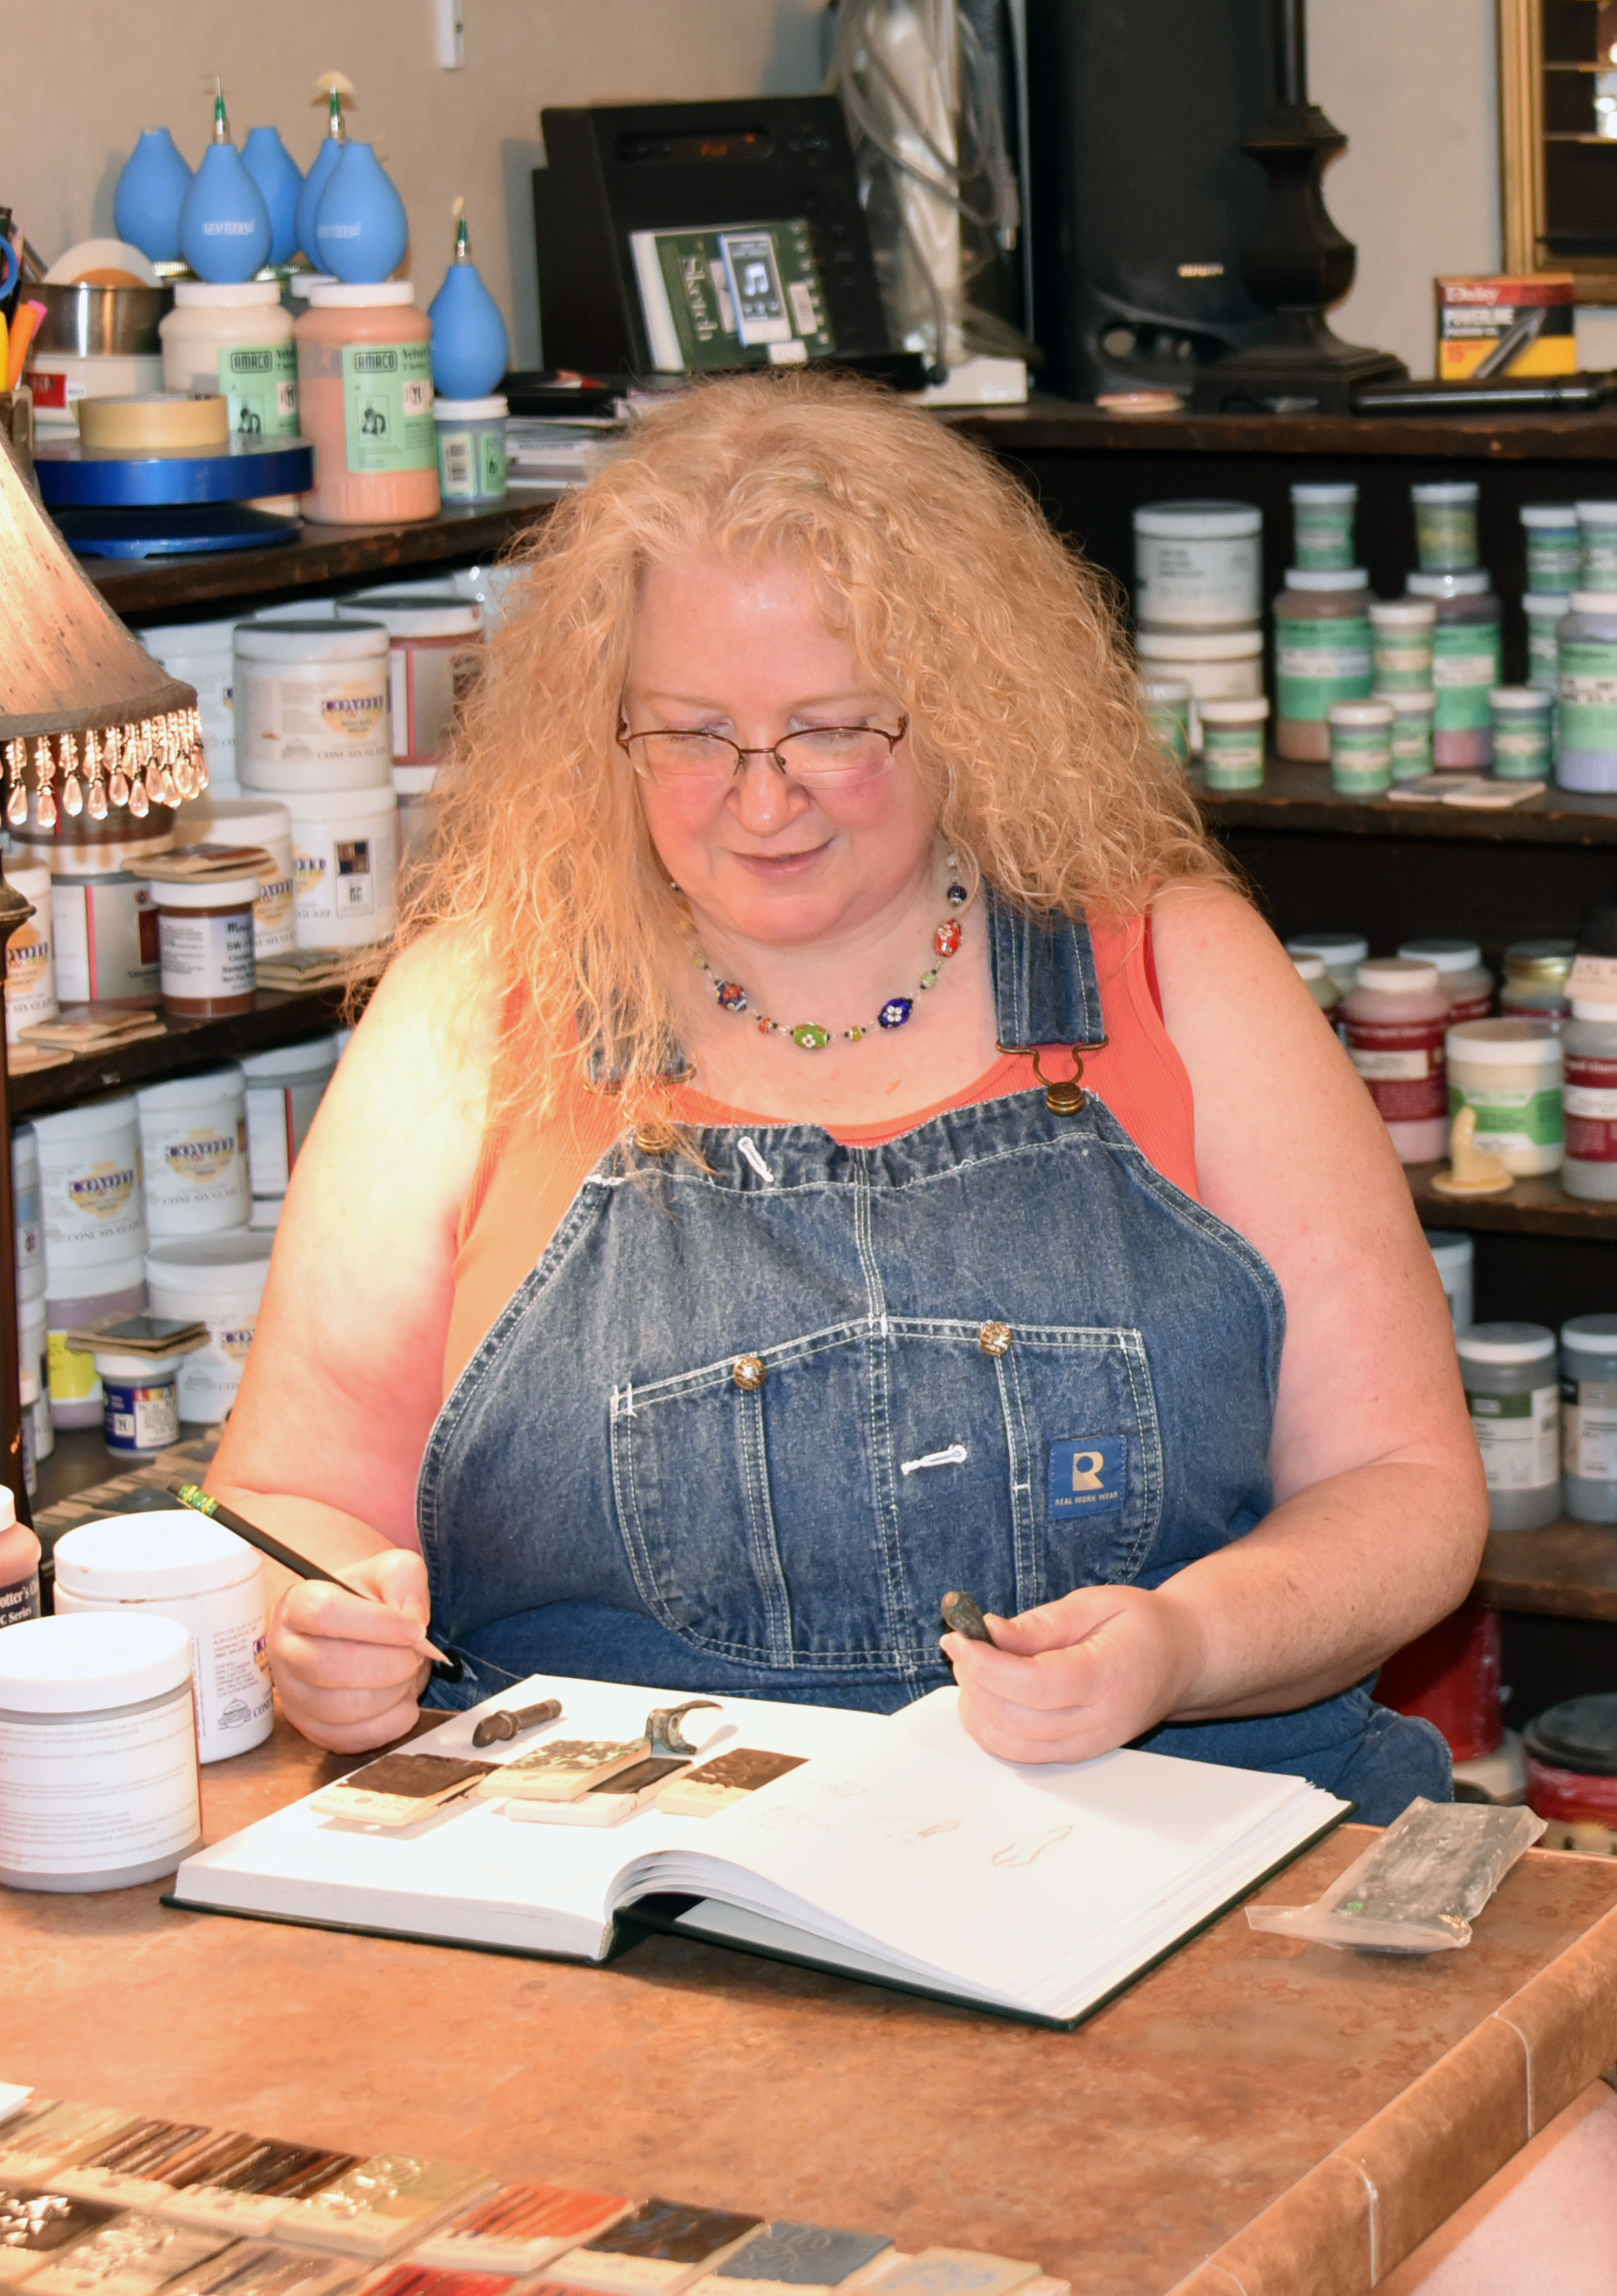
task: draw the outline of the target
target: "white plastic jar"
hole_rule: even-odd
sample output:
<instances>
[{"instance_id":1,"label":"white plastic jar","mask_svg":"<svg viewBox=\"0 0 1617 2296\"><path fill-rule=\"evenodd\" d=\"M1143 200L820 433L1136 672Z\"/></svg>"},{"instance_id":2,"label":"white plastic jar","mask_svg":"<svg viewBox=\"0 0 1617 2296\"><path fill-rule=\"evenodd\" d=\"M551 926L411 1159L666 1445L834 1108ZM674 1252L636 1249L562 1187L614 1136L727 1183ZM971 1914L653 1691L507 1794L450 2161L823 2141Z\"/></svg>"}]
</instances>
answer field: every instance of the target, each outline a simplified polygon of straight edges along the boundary
<instances>
[{"instance_id":1,"label":"white plastic jar","mask_svg":"<svg viewBox=\"0 0 1617 2296\"><path fill-rule=\"evenodd\" d=\"M1473 1319L1474 1248L1473 1237L1465 1232L1430 1230L1424 1232L1450 1310L1453 1324L1457 1331L1468 1327Z\"/></svg>"},{"instance_id":2,"label":"white plastic jar","mask_svg":"<svg viewBox=\"0 0 1617 2296\"><path fill-rule=\"evenodd\" d=\"M193 1700L191 1636L175 1620L119 1611L115 1614L43 1619L21 1623L0 1636L0 1882L17 1888L67 1893L120 1889L164 1875L201 1845L200 1786Z\"/></svg>"},{"instance_id":3,"label":"white plastic jar","mask_svg":"<svg viewBox=\"0 0 1617 2296\"><path fill-rule=\"evenodd\" d=\"M1493 974L1482 964L1480 945L1466 939L1434 937L1401 943L1395 953L1400 958L1437 965L1442 987L1450 998L1449 1020L1450 1028L1468 1021L1490 1017L1496 984Z\"/></svg>"},{"instance_id":4,"label":"white plastic jar","mask_svg":"<svg viewBox=\"0 0 1617 2296\"><path fill-rule=\"evenodd\" d=\"M1528 684L1556 693L1559 687L1558 627L1571 609L1570 594L1528 594L1521 601L1527 625Z\"/></svg>"},{"instance_id":5,"label":"white plastic jar","mask_svg":"<svg viewBox=\"0 0 1617 2296\"><path fill-rule=\"evenodd\" d=\"M1456 1341L1468 1408L1482 1459L1489 1495L1490 1529L1539 1529L1555 1521L1561 1510L1560 1389L1555 1334L1545 1327L1523 1322L1489 1322L1457 1333Z\"/></svg>"},{"instance_id":6,"label":"white plastic jar","mask_svg":"<svg viewBox=\"0 0 1617 2296\"><path fill-rule=\"evenodd\" d=\"M1597 1314L1572 1318L1560 1328L1564 1513L1576 1521L1617 1524L1617 1315Z\"/></svg>"},{"instance_id":7,"label":"white plastic jar","mask_svg":"<svg viewBox=\"0 0 1617 2296\"><path fill-rule=\"evenodd\" d=\"M361 947L389 938L396 926L398 857L398 808L390 776L386 789L363 788L325 792L288 792L297 879L296 932L300 947Z\"/></svg>"},{"instance_id":8,"label":"white plastic jar","mask_svg":"<svg viewBox=\"0 0 1617 2296\"><path fill-rule=\"evenodd\" d=\"M1426 693L1432 691L1436 605L1430 598L1404 598L1385 601L1372 599L1367 611L1372 632L1373 673L1375 693L1390 695L1399 693Z\"/></svg>"},{"instance_id":9,"label":"white plastic jar","mask_svg":"<svg viewBox=\"0 0 1617 2296\"><path fill-rule=\"evenodd\" d=\"M148 1234L152 1239L195 1235L244 1226L250 1212L244 1083L241 1067L232 1064L142 1089L135 1095L144 1161Z\"/></svg>"},{"instance_id":10,"label":"white plastic jar","mask_svg":"<svg viewBox=\"0 0 1617 2296\"><path fill-rule=\"evenodd\" d=\"M211 791L194 809L187 808L185 823L188 841L255 846L268 853L274 865L270 874L260 877L254 908L254 963L286 953L295 947L295 876L290 815L284 804L272 799L257 797L214 800Z\"/></svg>"},{"instance_id":11,"label":"white plastic jar","mask_svg":"<svg viewBox=\"0 0 1617 2296\"><path fill-rule=\"evenodd\" d=\"M1383 1118L1396 1152L1406 1164L1425 1162L1441 1157L1448 1142L1444 1072L1444 1037L1449 1002L1435 964L1401 958L1367 960L1358 967L1355 987L1342 1004L1341 1015L1348 1054Z\"/></svg>"},{"instance_id":12,"label":"white plastic jar","mask_svg":"<svg viewBox=\"0 0 1617 2296\"><path fill-rule=\"evenodd\" d=\"M1256 700L1263 692L1262 632L1260 623L1217 632L1141 629L1135 643L1142 670L1149 680L1182 679L1190 688L1188 736L1191 753L1200 756L1202 745L1201 706L1204 701Z\"/></svg>"},{"instance_id":13,"label":"white plastic jar","mask_svg":"<svg viewBox=\"0 0 1617 2296\"><path fill-rule=\"evenodd\" d=\"M255 1210L261 1201L277 1201L287 1193L291 1169L339 1059L336 1038L326 1036L245 1056L241 1063L245 1086L250 1175Z\"/></svg>"},{"instance_id":14,"label":"white plastic jar","mask_svg":"<svg viewBox=\"0 0 1617 2296\"><path fill-rule=\"evenodd\" d=\"M299 434L297 364L291 314L283 307L277 280L251 280L227 284L183 279L174 285L174 307L159 324L166 390L193 395L222 395L226 400L231 434L248 442Z\"/></svg>"},{"instance_id":15,"label":"white plastic jar","mask_svg":"<svg viewBox=\"0 0 1617 2296\"><path fill-rule=\"evenodd\" d=\"M1557 631L1558 688L1555 778L1563 788L1601 794L1617 791L1617 578L1616 574L1605 587L1576 590Z\"/></svg>"},{"instance_id":16,"label":"white plastic jar","mask_svg":"<svg viewBox=\"0 0 1617 2296\"><path fill-rule=\"evenodd\" d=\"M234 637L237 773L242 789L279 794L389 786L392 760L389 699L389 633L380 623L308 619L240 623Z\"/></svg>"},{"instance_id":17,"label":"white plastic jar","mask_svg":"<svg viewBox=\"0 0 1617 2296\"><path fill-rule=\"evenodd\" d=\"M1261 695L1247 700L1219 700L1204 702L1202 714L1203 754L1207 789L1211 791L1239 791L1262 786L1266 767L1265 728L1269 711L1268 699Z\"/></svg>"},{"instance_id":18,"label":"white plastic jar","mask_svg":"<svg viewBox=\"0 0 1617 2296\"><path fill-rule=\"evenodd\" d=\"M57 1017L59 1008L54 957L53 880L47 865L12 857L6 862L5 881L33 906L34 914L14 931L5 946L4 996L6 1042L15 1045L24 1027Z\"/></svg>"},{"instance_id":19,"label":"white plastic jar","mask_svg":"<svg viewBox=\"0 0 1617 2296\"><path fill-rule=\"evenodd\" d=\"M146 627L136 633L142 645L169 674L193 686L196 692L209 789L202 802L230 796L236 787L234 696L234 619Z\"/></svg>"},{"instance_id":20,"label":"white plastic jar","mask_svg":"<svg viewBox=\"0 0 1617 2296\"><path fill-rule=\"evenodd\" d=\"M234 1406L256 1329L275 1240L272 1233L239 1227L224 1233L169 1239L153 1244L145 1262L151 1313L180 1320L207 1322L209 1345L188 1353L181 1362L176 1384L181 1420L217 1426Z\"/></svg>"},{"instance_id":21,"label":"white plastic jar","mask_svg":"<svg viewBox=\"0 0 1617 2296\"><path fill-rule=\"evenodd\" d=\"M261 882L256 864L249 875L185 882L157 882L152 891L160 925L160 977L165 1011L182 1017L218 1019L242 1016L255 1009L257 980L253 915Z\"/></svg>"},{"instance_id":22,"label":"white plastic jar","mask_svg":"<svg viewBox=\"0 0 1617 2296\"><path fill-rule=\"evenodd\" d=\"M52 905L57 993L63 1003L101 1002L133 1007L156 1008L161 1001L159 928L149 882L127 870L77 874L57 870L53 873Z\"/></svg>"},{"instance_id":23,"label":"white plastic jar","mask_svg":"<svg viewBox=\"0 0 1617 2296\"><path fill-rule=\"evenodd\" d=\"M1577 580L1568 585L1569 589L1581 588L1605 590L1617 588L1617 499L1593 499L1579 502L1574 505L1580 535L1580 560Z\"/></svg>"},{"instance_id":24,"label":"white plastic jar","mask_svg":"<svg viewBox=\"0 0 1617 2296\"><path fill-rule=\"evenodd\" d=\"M102 1270L144 1250L147 1238L142 1188L137 1103L132 1095L120 1095L34 1119L40 1163L41 1202L45 1228L47 1286L53 1295L70 1289L63 1278ZM90 1287L76 1283L70 1288L79 1292Z\"/></svg>"},{"instance_id":25,"label":"white plastic jar","mask_svg":"<svg viewBox=\"0 0 1617 2296\"><path fill-rule=\"evenodd\" d=\"M475 671L483 639L483 612L478 603L447 592L396 591L365 591L352 602L352 611L383 625L390 634L390 708L394 765L439 765L447 757L458 695Z\"/></svg>"},{"instance_id":26,"label":"white plastic jar","mask_svg":"<svg viewBox=\"0 0 1617 2296\"><path fill-rule=\"evenodd\" d=\"M57 1539L54 1553L56 1614L150 1616L168 1619L184 1627L191 1640L199 1759L204 1765L245 1751L267 1737L273 1726L273 1693L266 1654L267 1598L262 1559L239 1538L193 1511L176 1509L115 1515L78 1526Z\"/></svg>"},{"instance_id":27,"label":"white plastic jar","mask_svg":"<svg viewBox=\"0 0 1617 2296\"><path fill-rule=\"evenodd\" d=\"M144 1313L147 1306L144 1250L100 1269L51 1276L52 1291L46 1301L49 1402L53 1423L64 1430L103 1426L103 1396L92 1356L67 1346L67 1332L91 1327L107 1316Z\"/></svg>"},{"instance_id":28,"label":"white plastic jar","mask_svg":"<svg viewBox=\"0 0 1617 2296\"><path fill-rule=\"evenodd\" d=\"M1261 605L1260 591L1262 513L1257 506L1238 502L1188 500L1143 504L1135 511L1136 616L1141 625L1211 629L1236 627L1259 621Z\"/></svg>"},{"instance_id":29,"label":"white plastic jar","mask_svg":"<svg viewBox=\"0 0 1617 2296\"><path fill-rule=\"evenodd\" d=\"M488 504L503 500L507 491L506 430L509 401L498 394L469 400L435 398L433 409L440 492L442 501Z\"/></svg>"},{"instance_id":30,"label":"white plastic jar","mask_svg":"<svg viewBox=\"0 0 1617 2296\"><path fill-rule=\"evenodd\" d=\"M1355 481L1293 483L1290 492L1293 512L1293 563L1301 570L1335 570L1354 564L1355 523L1358 490Z\"/></svg>"},{"instance_id":31,"label":"white plastic jar","mask_svg":"<svg viewBox=\"0 0 1617 2296\"><path fill-rule=\"evenodd\" d=\"M180 1434L177 1399L177 1372L182 1357L178 1353L163 1357L126 1354L111 1346L94 1349L92 1361L102 1388L103 1445L111 1456L121 1461L152 1456L177 1442Z\"/></svg>"},{"instance_id":32,"label":"white plastic jar","mask_svg":"<svg viewBox=\"0 0 1617 2296\"><path fill-rule=\"evenodd\" d=\"M15 1246L16 1292L20 1301L45 1297L45 1265L38 1142L32 1124L15 1126L11 1136Z\"/></svg>"},{"instance_id":33,"label":"white plastic jar","mask_svg":"<svg viewBox=\"0 0 1617 2296\"><path fill-rule=\"evenodd\" d=\"M1576 505L1572 504L1522 505L1518 513L1524 533L1528 594L1569 591L1580 581L1581 538Z\"/></svg>"},{"instance_id":34,"label":"white plastic jar","mask_svg":"<svg viewBox=\"0 0 1617 2296\"><path fill-rule=\"evenodd\" d=\"M1572 1017L1561 1032L1564 1067L1565 1155L1561 1172L1561 1184L1568 1193L1586 1201L1617 1201L1617 1002L1579 996L1572 1000Z\"/></svg>"},{"instance_id":35,"label":"white plastic jar","mask_svg":"<svg viewBox=\"0 0 1617 2296\"><path fill-rule=\"evenodd\" d=\"M1537 1177L1559 1170L1564 1156L1563 1048L1559 1034L1545 1021L1508 1015L1462 1023L1449 1029L1445 1042L1450 1119L1468 1106L1475 1112L1475 1147L1494 1155L1516 1177Z\"/></svg>"}]
</instances>

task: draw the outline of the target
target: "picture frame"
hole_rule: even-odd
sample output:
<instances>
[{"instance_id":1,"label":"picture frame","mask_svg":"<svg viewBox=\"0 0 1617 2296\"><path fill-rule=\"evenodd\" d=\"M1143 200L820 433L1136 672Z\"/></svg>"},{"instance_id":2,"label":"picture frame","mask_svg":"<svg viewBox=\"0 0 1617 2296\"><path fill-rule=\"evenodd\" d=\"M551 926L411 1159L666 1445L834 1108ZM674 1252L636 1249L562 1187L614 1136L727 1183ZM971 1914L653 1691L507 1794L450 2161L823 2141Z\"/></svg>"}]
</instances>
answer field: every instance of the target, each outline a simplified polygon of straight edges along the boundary
<instances>
[{"instance_id":1,"label":"picture frame","mask_svg":"<svg viewBox=\"0 0 1617 2296\"><path fill-rule=\"evenodd\" d=\"M1617 136L1596 132L1596 106L1610 110L1601 82L1609 73L1617 100L1617 64L1609 53L1617 33L1617 10L1606 0L1498 0L1503 270L1513 276L1554 270L1575 275L1580 302L1617 303ZM1584 229L1609 179L1611 233Z\"/></svg>"}]
</instances>

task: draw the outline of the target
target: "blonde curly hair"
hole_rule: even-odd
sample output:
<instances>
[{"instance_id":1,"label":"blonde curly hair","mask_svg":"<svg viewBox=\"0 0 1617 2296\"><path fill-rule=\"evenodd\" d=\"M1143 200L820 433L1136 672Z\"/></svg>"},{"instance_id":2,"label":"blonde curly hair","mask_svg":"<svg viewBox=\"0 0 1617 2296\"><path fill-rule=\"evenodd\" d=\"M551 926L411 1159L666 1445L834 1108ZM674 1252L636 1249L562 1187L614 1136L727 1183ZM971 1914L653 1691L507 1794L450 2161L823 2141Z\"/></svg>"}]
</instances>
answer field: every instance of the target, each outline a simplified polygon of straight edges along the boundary
<instances>
[{"instance_id":1,"label":"blonde curly hair","mask_svg":"<svg viewBox=\"0 0 1617 2296\"><path fill-rule=\"evenodd\" d=\"M631 766L616 740L642 569L704 549L741 568L781 556L817 579L866 676L909 718L912 755L936 794L940 836L1004 895L1036 912L1135 914L1169 881L1228 877L1179 774L1163 757L1144 721L1112 585L1058 540L1029 495L986 453L932 417L862 383L797 372L733 378L695 387L637 418L625 445L589 484L566 498L523 546L509 611L467 706L452 764L440 777L433 857L406 898L401 939L449 926L502 1001L504 1102L542 1113L555 1103L570 1062L617 1080L631 1113L661 1093L673 1033L669 981L686 922L648 836Z\"/></svg>"}]
</instances>

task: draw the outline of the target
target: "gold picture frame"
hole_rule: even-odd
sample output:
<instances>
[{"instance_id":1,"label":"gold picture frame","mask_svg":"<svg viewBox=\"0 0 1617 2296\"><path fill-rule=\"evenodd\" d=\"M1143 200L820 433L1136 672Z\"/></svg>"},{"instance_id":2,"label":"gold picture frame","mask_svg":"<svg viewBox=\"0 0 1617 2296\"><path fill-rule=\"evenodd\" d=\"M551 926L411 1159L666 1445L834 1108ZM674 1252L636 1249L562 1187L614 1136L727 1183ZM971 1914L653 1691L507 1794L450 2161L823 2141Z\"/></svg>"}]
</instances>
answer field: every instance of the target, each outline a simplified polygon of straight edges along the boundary
<instances>
[{"instance_id":1,"label":"gold picture frame","mask_svg":"<svg viewBox=\"0 0 1617 2296\"><path fill-rule=\"evenodd\" d=\"M1580 257L1555 254L1546 247L1547 213L1543 72L1543 0L1498 0L1503 256L1504 271L1514 275L1546 271L1572 272L1579 281L1579 301L1617 304L1617 254Z\"/></svg>"}]
</instances>

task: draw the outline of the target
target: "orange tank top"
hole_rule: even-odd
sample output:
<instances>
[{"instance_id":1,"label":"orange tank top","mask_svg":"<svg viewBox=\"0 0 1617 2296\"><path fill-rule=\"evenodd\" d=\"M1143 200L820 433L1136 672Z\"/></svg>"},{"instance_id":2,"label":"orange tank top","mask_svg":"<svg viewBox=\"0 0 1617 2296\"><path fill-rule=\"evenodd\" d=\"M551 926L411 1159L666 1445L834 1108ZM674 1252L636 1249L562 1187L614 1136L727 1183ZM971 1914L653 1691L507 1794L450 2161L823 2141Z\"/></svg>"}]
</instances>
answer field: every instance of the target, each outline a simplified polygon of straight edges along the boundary
<instances>
[{"instance_id":1,"label":"orange tank top","mask_svg":"<svg viewBox=\"0 0 1617 2296\"><path fill-rule=\"evenodd\" d=\"M445 1360L444 1393L448 1395L481 1340L546 1249L589 1172L604 1156L621 1128L616 1101L579 1086L542 1119L529 1117L489 1128L463 1214ZM1193 1098L1189 1077L1164 1027L1152 960L1149 921L1121 927L1090 924L1106 1035L1105 1046L1084 1055L1084 1084L1095 1091L1156 1168L1187 1194L1197 1195ZM1034 1088L1032 1061L1026 1054L1007 1054L962 1091L932 1105L874 1125L834 1128L833 1137L847 1146L878 1146L948 1111ZM767 1128L777 1120L726 1106L684 1086L675 1088L670 1113L682 1123ZM1049 1078L1071 1074L1071 1055L1056 1046L1041 1064Z\"/></svg>"}]
</instances>

